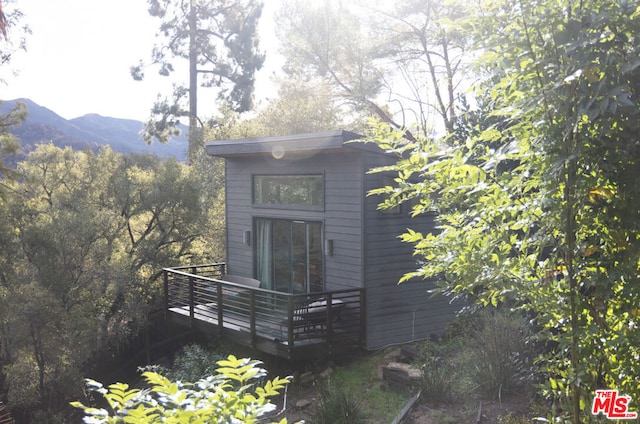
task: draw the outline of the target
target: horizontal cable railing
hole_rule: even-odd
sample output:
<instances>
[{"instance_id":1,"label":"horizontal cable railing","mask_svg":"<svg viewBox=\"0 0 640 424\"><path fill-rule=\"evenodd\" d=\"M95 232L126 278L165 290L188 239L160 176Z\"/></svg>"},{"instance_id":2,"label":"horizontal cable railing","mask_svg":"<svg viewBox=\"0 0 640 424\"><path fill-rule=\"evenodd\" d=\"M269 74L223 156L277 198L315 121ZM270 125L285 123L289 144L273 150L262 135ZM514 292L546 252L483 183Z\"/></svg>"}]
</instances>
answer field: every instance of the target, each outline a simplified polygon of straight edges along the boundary
<instances>
[{"instance_id":1,"label":"horizontal cable railing","mask_svg":"<svg viewBox=\"0 0 640 424\"><path fill-rule=\"evenodd\" d=\"M188 316L193 320L205 321L215 325L222 329L245 333L252 345L260 338L286 344L290 348L296 345L320 343L339 344L351 344L362 339L363 307L363 289L350 289L304 294L291 294L247 286L222 280L225 270L224 263L164 269L166 309Z\"/></svg>"},{"instance_id":2,"label":"horizontal cable railing","mask_svg":"<svg viewBox=\"0 0 640 424\"><path fill-rule=\"evenodd\" d=\"M1 402L0 403L0 424L14 424L15 422L7 406Z\"/></svg>"}]
</instances>

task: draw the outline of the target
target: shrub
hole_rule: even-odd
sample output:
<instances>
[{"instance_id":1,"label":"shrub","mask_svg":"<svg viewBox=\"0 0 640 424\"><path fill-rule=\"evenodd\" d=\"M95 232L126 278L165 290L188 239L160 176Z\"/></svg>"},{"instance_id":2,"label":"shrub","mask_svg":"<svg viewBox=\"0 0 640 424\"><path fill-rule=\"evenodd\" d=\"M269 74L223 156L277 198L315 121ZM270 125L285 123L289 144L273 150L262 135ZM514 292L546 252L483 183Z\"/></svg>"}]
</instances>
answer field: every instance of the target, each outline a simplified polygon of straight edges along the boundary
<instances>
[{"instance_id":1,"label":"shrub","mask_svg":"<svg viewBox=\"0 0 640 424\"><path fill-rule=\"evenodd\" d=\"M423 362L421 366L423 374L422 385L422 396L429 401L438 402L450 401L454 398L456 378L454 371L454 366L448 361L442 358L433 356L429 356Z\"/></svg>"},{"instance_id":2,"label":"shrub","mask_svg":"<svg viewBox=\"0 0 640 424\"><path fill-rule=\"evenodd\" d=\"M530 330L525 319L517 314L494 309L488 309L478 313L479 321L479 328L472 331L468 338L467 356L469 377L483 395L492 396L497 396L512 389L518 378L523 372L527 373L530 367L531 357L527 342Z\"/></svg>"},{"instance_id":3,"label":"shrub","mask_svg":"<svg viewBox=\"0 0 640 424\"><path fill-rule=\"evenodd\" d=\"M310 424L357 424L366 422L366 415L359 400L344 390L329 384L318 391L318 404L314 415Z\"/></svg>"},{"instance_id":4,"label":"shrub","mask_svg":"<svg viewBox=\"0 0 640 424\"><path fill-rule=\"evenodd\" d=\"M174 360L173 366L168 377L181 381L197 381L209 375L214 374L218 366L217 362L224 359L223 355L205 348L197 344L191 344L182 348Z\"/></svg>"},{"instance_id":5,"label":"shrub","mask_svg":"<svg viewBox=\"0 0 640 424\"><path fill-rule=\"evenodd\" d=\"M443 337L422 342L419 346L420 355L414 364L422 370L423 376L421 387L423 397L433 402L448 402L456 398L460 387L460 378L457 358L460 352L464 350L469 326L469 318L465 315L458 318L451 324Z\"/></svg>"}]
</instances>

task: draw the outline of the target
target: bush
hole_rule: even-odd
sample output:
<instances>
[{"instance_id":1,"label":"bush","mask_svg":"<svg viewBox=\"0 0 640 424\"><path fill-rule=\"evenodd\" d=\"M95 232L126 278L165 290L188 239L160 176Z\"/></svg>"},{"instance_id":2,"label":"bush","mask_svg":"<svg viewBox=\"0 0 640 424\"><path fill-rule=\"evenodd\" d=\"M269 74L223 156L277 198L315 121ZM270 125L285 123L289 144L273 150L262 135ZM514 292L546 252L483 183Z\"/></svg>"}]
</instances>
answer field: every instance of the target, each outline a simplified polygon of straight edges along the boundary
<instances>
[{"instance_id":1,"label":"bush","mask_svg":"<svg viewBox=\"0 0 640 424\"><path fill-rule=\"evenodd\" d=\"M423 396L431 401L440 402L450 401L474 393L484 396L495 397L512 390L521 378L532 376L532 352L527 342L531 333L527 321L520 315L499 309L488 308L468 313L458 318L449 328L444 337L436 341L426 341L421 346L421 358L417 364L423 371Z\"/></svg>"},{"instance_id":2,"label":"bush","mask_svg":"<svg viewBox=\"0 0 640 424\"><path fill-rule=\"evenodd\" d=\"M329 384L318 391L318 405L310 424L357 424L366 422L366 415L359 400L344 390L336 387Z\"/></svg>"},{"instance_id":3,"label":"bush","mask_svg":"<svg viewBox=\"0 0 640 424\"><path fill-rule=\"evenodd\" d=\"M481 394L488 396L498 396L511 390L523 372L527 375L531 365L531 356L527 342L530 332L529 327L525 319L517 314L494 309L488 309L478 313L478 328L469 333L466 358L468 362L467 370L470 380L479 389Z\"/></svg>"},{"instance_id":4,"label":"bush","mask_svg":"<svg viewBox=\"0 0 640 424\"><path fill-rule=\"evenodd\" d=\"M456 319L448 329L447 333L441 339L425 341L419 346L420 352L420 359L414 364L422 369L423 376L421 388L423 397L433 402L445 402L452 401L459 393L461 376L459 372L460 368L457 361L458 356L465 348L469 325L469 318L465 315Z\"/></svg>"},{"instance_id":5,"label":"bush","mask_svg":"<svg viewBox=\"0 0 640 424\"><path fill-rule=\"evenodd\" d=\"M224 355L205 348L197 344L191 344L182 348L174 360L172 368L168 377L180 381L197 381L215 373L215 371L218 367L217 362L224 359Z\"/></svg>"},{"instance_id":6,"label":"bush","mask_svg":"<svg viewBox=\"0 0 640 424\"><path fill-rule=\"evenodd\" d=\"M429 356L424 361L421 366L423 374L422 385L422 396L429 401L438 402L444 402L452 400L455 396L455 387L456 379L454 371L455 367L448 361L439 357Z\"/></svg>"}]
</instances>

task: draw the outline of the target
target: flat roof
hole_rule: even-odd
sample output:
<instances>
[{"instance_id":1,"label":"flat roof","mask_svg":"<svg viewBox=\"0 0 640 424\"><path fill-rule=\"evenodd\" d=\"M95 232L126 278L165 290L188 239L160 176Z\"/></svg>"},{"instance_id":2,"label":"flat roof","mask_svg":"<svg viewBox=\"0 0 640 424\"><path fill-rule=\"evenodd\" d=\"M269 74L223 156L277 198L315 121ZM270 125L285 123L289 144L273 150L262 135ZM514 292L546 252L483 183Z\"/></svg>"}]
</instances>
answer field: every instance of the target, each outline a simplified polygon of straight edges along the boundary
<instances>
[{"instance_id":1,"label":"flat roof","mask_svg":"<svg viewBox=\"0 0 640 424\"><path fill-rule=\"evenodd\" d=\"M210 141L205 144L206 153L213 156L226 157L267 154L279 159L289 155L304 154L352 149L380 151L375 145L367 143L347 143L365 137L356 133L340 130L333 131L266 137Z\"/></svg>"}]
</instances>

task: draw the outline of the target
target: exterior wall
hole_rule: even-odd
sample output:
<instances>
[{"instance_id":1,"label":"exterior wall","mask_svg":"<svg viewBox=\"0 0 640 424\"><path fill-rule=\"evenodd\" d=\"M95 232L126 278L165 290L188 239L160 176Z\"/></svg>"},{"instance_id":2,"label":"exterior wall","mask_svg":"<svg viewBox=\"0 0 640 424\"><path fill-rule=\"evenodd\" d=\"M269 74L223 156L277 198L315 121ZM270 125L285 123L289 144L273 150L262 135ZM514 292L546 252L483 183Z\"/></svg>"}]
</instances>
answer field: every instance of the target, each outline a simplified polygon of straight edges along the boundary
<instances>
[{"instance_id":1,"label":"exterior wall","mask_svg":"<svg viewBox=\"0 0 640 424\"><path fill-rule=\"evenodd\" d=\"M346 288L362 287L362 222L363 184L362 165L359 152L343 152L337 153L323 153L301 158L285 160L277 160L270 156L249 156L226 158L226 211L227 233L227 257L228 273L251 277L254 277L254 259L253 246L244 244L245 230L254 233L253 224L253 217L293 219L322 221L324 225L324 238L333 240L333 256L329 257L325 253L325 290L335 290ZM325 175L324 211L280 209L252 205L252 176L256 174L310 174L321 173Z\"/></svg>"},{"instance_id":2,"label":"exterior wall","mask_svg":"<svg viewBox=\"0 0 640 424\"><path fill-rule=\"evenodd\" d=\"M382 186L382 174L367 175L366 170L389 163L391 159L379 154L354 150L316 154L304 158L278 160L266 155L251 155L226 158L227 267L230 273L254 278L254 235L253 220L257 217L323 221L324 239L333 240L333 256L324 256L325 290L366 287L367 339L366 347L371 350L390 345L428 338L434 333L441 333L456 311L444 297L429 298L428 290L433 286L421 281L396 284L403 274L415 269L417 265L410 245L401 242L397 237L408 228L424 232L435 230L435 220L433 216L410 218L406 207L398 214L385 214L377 210L378 196L366 196L367 191ZM256 174L307 174L320 173L325 175L324 211L279 209L252 205L252 176ZM252 233L251 246L244 243L246 230Z\"/></svg>"},{"instance_id":3,"label":"exterior wall","mask_svg":"<svg viewBox=\"0 0 640 424\"><path fill-rule=\"evenodd\" d=\"M399 214L383 213L377 210L377 205L381 200L379 196L368 196L365 201L364 218L366 231L364 235L365 257L365 269L364 273L367 301L367 348L371 350L390 345L424 339L443 331L446 325L454 316L456 309L450 305L447 298L443 296L431 298L427 291L433 287L432 283L421 281L413 281L397 284L402 275L417 268L416 260L412 255L412 246L402 242L397 237L409 228L425 233L435 230L435 219L433 215L429 215L413 218L409 216L408 206L402 205ZM365 164L367 169L391 163L391 159L381 155L367 154ZM371 174L365 176L365 191L382 186L382 174Z\"/></svg>"}]
</instances>

